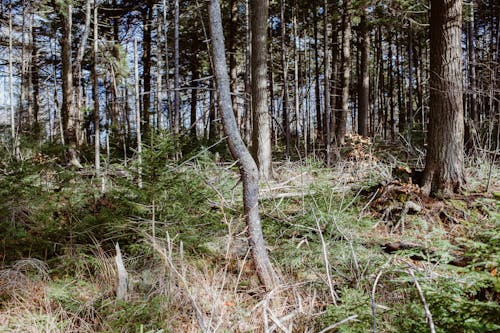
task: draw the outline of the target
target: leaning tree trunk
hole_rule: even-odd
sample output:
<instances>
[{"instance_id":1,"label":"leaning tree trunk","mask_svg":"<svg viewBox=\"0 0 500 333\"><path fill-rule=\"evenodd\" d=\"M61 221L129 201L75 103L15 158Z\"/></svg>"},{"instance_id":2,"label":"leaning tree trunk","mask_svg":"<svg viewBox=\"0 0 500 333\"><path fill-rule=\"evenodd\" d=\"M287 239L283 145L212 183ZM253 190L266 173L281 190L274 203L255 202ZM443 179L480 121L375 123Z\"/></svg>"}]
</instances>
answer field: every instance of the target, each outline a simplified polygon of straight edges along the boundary
<instances>
[{"instance_id":1,"label":"leaning tree trunk","mask_svg":"<svg viewBox=\"0 0 500 333\"><path fill-rule=\"evenodd\" d=\"M272 289L277 285L277 279L266 250L262 232L258 208L258 192L259 172L255 162L241 138L232 108L232 103L230 93L230 81L227 68L219 0L211 0L209 7L210 29L212 44L213 61L215 74L219 96L219 105L229 148L233 157L239 161L239 166L243 184L243 196L246 221L248 228L249 241L258 276L268 291Z\"/></svg>"},{"instance_id":2,"label":"leaning tree trunk","mask_svg":"<svg viewBox=\"0 0 500 333\"><path fill-rule=\"evenodd\" d=\"M432 2L430 26L430 113L428 140L428 147L423 182L424 192L432 194L447 194L460 191L465 182L464 169L464 124L462 94L461 26L462 6L462 0L440 0Z\"/></svg>"}]
</instances>

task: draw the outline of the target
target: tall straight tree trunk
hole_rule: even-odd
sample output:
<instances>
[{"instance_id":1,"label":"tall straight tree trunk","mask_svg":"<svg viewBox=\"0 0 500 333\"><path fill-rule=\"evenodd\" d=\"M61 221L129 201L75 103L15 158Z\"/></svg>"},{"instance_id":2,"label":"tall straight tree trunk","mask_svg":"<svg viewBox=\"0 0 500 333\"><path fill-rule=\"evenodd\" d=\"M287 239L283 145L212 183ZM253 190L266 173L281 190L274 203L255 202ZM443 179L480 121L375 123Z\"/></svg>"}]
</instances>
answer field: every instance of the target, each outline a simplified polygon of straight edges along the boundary
<instances>
[{"instance_id":1,"label":"tall straight tree trunk","mask_svg":"<svg viewBox=\"0 0 500 333\"><path fill-rule=\"evenodd\" d=\"M260 220L258 202L259 186L259 172L256 164L240 136L235 117L232 108L232 103L230 93L230 80L227 70L221 14L218 0L211 0L209 7L210 30L211 34L214 69L219 95L219 105L229 148L234 159L238 160L243 184L243 200L247 227L248 227L249 244L251 248L253 259L255 263L257 274L267 290L273 290L277 285L277 278L268 256L265 246Z\"/></svg>"},{"instance_id":2,"label":"tall straight tree trunk","mask_svg":"<svg viewBox=\"0 0 500 333\"><path fill-rule=\"evenodd\" d=\"M388 45L388 66L389 84L388 93L390 113L390 120L389 120L391 140L394 141L395 139L395 113L394 90L394 82L393 59L393 48L391 34L389 31L387 43Z\"/></svg>"},{"instance_id":3,"label":"tall straight tree trunk","mask_svg":"<svg viewBox=\"0 0 500 333\"><path fill-rule=\"evenodd\" d=\"M447 194L460 191L465 183L464 164L464 125L462 91L462 65L461 40L462 0L437 0L432 2L430 20L430 116L428 140L428 148L424 173L423 184L424 192L434 194Z\"/></svg>"},{"instance_id":4,"label":"tall straight tree trunk","mask_svg":"<svg viewBox=\"0 0 500 333\"><path fill-rule=\"evenodd\" d=\"M245 104L245 113L243 118L244 136L244 140L250 147L252 144L251 134L252 128L252 107L250 87L251 85L251 75L250 71L251 53L251 37L250 4L250 0L245 0L245 65L244 79L245 91L244 106Z\"/></svg>"},{"instance_id":5,"label":"tall straight tree trunk","mask_svg":"<svg viewBox=\"0 0 500 333\"><path fill-rule=\"evenodd\" d=\"M252 35L251 48L251 87L253 122L253 145L254 157L259 168L260 177L264 180L270 179L272 172L272 167L270 121L268 106L267 87L267 24L269 5L269 0L251 0L251 31Z\"/></svg>"},{"instance_id":6,"label":"tall straight tree trunk","mask_svg":"<svg viewBox=\"0 0 500 333\"><path fill-rule=\"evenodd\" d=\"M295 133L296 139L295 146L298 151L300 148L301 131L300 116L300 94L299 87L300 83L299 70L299 66L300 62L298 41L300 38L297 31L297 10L295 8L293 18L293 34L294 42L293 46L294 50L294 97L295 121Z\"/></svg>"},{"instance_id":7,"label":"tall straight tree trunk","mask_svg":"<svg viewBox=\"0 0 500 333\"><path fill-rule=\"evenodd\" d=\"M152 33L152 19L153 5L152 0L147 0L143 20L143 55L142 59L143 65L143 111L142 124L143 132L146 137L149 135L150 127L151 101L151 67Z\"/></svg>"},{"instance_id":8,"label":"tall straight tree trunk","mask_svg":"<svg viewBox=\"0 0 500 333\"><path fill-rule=\"evenodd\" d=\"M97 5L94 5L94 22L93 26L94 30L93 43L93 60L92 73L93 79L92 92L94 103L93 121L94 131L94 153L95 177L99 180L101 176L100 159L100 110L98 88L98 40L99 37L98 32L98 9Z\"/></svg>"},{"instance_id":9,"label":"tall straight tree trunk","mask_svg":"<svg viewBox=\"0 0 500 333\"><path fill-rule=\"evenodd\" d=\"M331 146L332 142L331 135L331 127L330 129L331 121L331 110L330 87L331 67L330 62L331 58L330 53L331 26L328 21L330 19L328 11L328 4L327 0L324 0L323 6L324 8L323 18L324 22L323 44L324 62L324 110L325 116L324 120L326 152L326 162L327 166L331 166Z\"/></svg>"},{"instance_id":10,"label":"tall straight tree trunk","mask_svg":"<svg viewBox=\"0 0 500 333\"><path fill-rule=\"evenodd\" d=\"M14 89L13 70L14 72L13 65L13 35L12 12L12 4L9 4L9 54L8 58L9 66L9 98L10 120L10 132L14 150L16 146L16 130L15 121L14 96Z\"/></svg>"},{"instance_id":11,"label":"tall straight tree trunk","mask_svg":"<svg viewBox=\"0 0 500 333\"><path fill-rule=\"evenodd\" d=\"M320 96L320 76L319 53L318 19L317 6L317 0L313 0L313 14L314 40L314 50L315 54L314 58L315 64L315 108L317 123L317 138L320 143L322 141L323 131L323 127L321 107Z\"/></svg>"},{"instance_id":12,"label":"tall straight tree trunk","mask_svg":"<svg viewBox=\"0 0 500 333\"><path fill-rule=\"evenodd\" d=\"M358 104L359 108L358 113L358 135L367 136L368 134L367 120L369 111L369 82L370 78L369 75L370 37L367 19L367 9L365 8L361 17L359 31L360 29L360 75L358 78L358 96L359 100Z\"/></svg>"},{"instance_id":13,"label":"tall straight tree trunk","mask_svg":"<svg viewBox=\"0 0 500 333\"><path fill-rule=\"evenodd\" d=\"M136 133L137 149L138 171L138 185L141 189L143 184L142 181L142 144L141 123L140 100L139 78L138 53L137 39L134 39L134 84L135 106Z\"/></svg>"},{"instance_id":14,"label":"tall straight tree trunk","mask_svg":"<svg viewBox=\"0 0 500 333\"><path fill-rule=\"evenodd\" d=\"M407 121L406 126L407 124L407 136L408 140L411 140L411 132L413 128L413 122L414 118L413 109L413 62L413 37L412 24L410 20L408 31L408 79L408 102Z\"/></svg>"},{"instance_id":15,"label":"tall straight tree trunk","mask_svg":"<svg viewBox=\"0 0 500 333\"><path fill-rule=\"evenodd\" d=\"M61 113L64 136L64 141L68 146L69 162L76 167L82 168L77 151L78 142L77 141L77 115L75 111L74 102L73 72L72 49L72 15L73 7L71 3L61 3L60 13L62 20L61 58L62 62L62 95L63 99Z\"/></svg>"},{"instance_id":16,"label":"tall straight tree trunk","mask_svg":"<svg viewBox=\"0 0 500 333\"><path fill-rule=\"evenodd\" d=\"M191 99L190 122L191 136L195 141L197 138L197 124L198 92L198 88L199 84L198 80L199 78L198 69L199 65L198 62L197 57L194 53L197 51L193 51L193 56L191 58L191 65L190 63L192 75L191 86Z\"/></svg>"},{"instance_id":17,"label":"tall straight tree trunk","mask_svg":"<svg viewBox=\"0 0 500 333\"><path fill-rule=\"evenodd\" d=\"M281 59L283 75L282 77L283 83L283 96L282 101L283 123L282 125L283 127L285 138L285 158L290 158L290 143L291 139L290 132L290 126L288 106L288 63L286 53L286 46L285 41L286 35L285 12L285 5L284 0L280 0L280 14L281 36L280 35L281 43Z\"/></svg>"},{"instance_id":18,"label":"tall straight tree trunk","mask_svg":"<svg viewBox=\"0 0 500 333\"><path fill-rule=\"evenodd\" d=\"M174 129L174 133L177 134L180 132L180 121L181 117L180 112L180 94L179 90L180 86L180 69L179 36L179 0L175 0L174 5L174 115L173 119L174 123L173 127Z\"/></svg>"},{"instance_id":19,"label":"tall straight tree trunk","mask_svg":"<svg viewBox=\"0 0 500 333\"><path fill-rule=\"evenodd\" d=\"M345 140L347 121L349 97L350 72L351 68L350 59L351 56L350 51L351 29L351 19L350 15L351 7L351 0L344 0L343 6L342 27L343 31L342 38L342 78L341 83L342 87L341 98L341 109L337 112L339 116L336 125L336 139L338 145L343 145Z\"/></svg>"},{"instance_id":20,"label":"tall straight tree trunk","mask_svg":"<svg viewBox=\"0 0 500 333\"><path fill-rule=\"evenodd\" d=\"M238 85L237 74L237 65L236 58L237 48L238 26L238 0L230 0L230 13L229 42L229 66L231 82L231 88L232 94L231 96L233 109L235 113L236 119L239 127L241 131L241 117L240 110L238 104L238 96L237 89Z\"/></svg>"},{"instance_id":21,"label":"tall straight tree trunk","mask_svg":"<svg viewBox=\"0 0 500 333\"><path fill-rule=\"evenodd\" d=\"M403 51L399 51L402 49L401 43L402 44L398 34L396 34L396 64L397 74L398 96L398 130L400 134L405 132L406 126L406 109L404 104L403 95L403 81L402 77L404 73L404 68L401 59Z\"/></svg>"}]
</instances>

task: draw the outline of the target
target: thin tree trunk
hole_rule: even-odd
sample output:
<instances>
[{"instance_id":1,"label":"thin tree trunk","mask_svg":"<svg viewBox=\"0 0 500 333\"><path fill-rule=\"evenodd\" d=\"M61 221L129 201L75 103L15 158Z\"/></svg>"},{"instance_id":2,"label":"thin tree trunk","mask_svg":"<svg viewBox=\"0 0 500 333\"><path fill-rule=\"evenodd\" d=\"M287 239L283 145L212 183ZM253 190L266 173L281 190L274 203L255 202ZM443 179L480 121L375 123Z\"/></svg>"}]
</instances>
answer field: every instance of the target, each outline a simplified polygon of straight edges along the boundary
<instances>
[{"instance_id":1,"label":"thin tree trunk","mask_svg":"<svg viewBox=\"0 0 500 333\"><path fill-rule=\"evenodd\" d=\"M14 96L14 92L13 69L13 40L12 35L13 37L12 13L12 4L9 4L9 64L9 97L10 119L10 128L11 138L13 146L13 150L17 149L16 148L16 130L15 121Z\"/></svg>"},{"instance_id":2,"label":"thin tree trunk","mask_svg":"<svg viewBox=\"0 0 500 333\"><path fill-rule=\"evenodd\" d=\"M259 181L259 172L256 164L241 138L233 112L230 91L230 81L227 69L221 14L218 0L211 0L209 7L210 30L211 34L214 68L219 96L219 104L222 118L229 148L234 159L238 160L243 184L243 197L244 207L250 245L258 276L267 290L273 290L277 285L277 278L268 256L263 236L259 214L258 199L259 189L258 185Z\"/></svg>"},{"instance_id":3,"label":"thin tree trunk","mask_svg":"<svg viewBox=\"0 0 500 333\"><path fill-rule=\"evenodd\" d=\"M301 128L300 121L300 103L299 99L300 97L299 86L300 82L299 73L299 66L300 60L298 48L299 46L297 45L300 38L297 31L297 9L294 9L293 22L293 36L294 40L293 44L294 50L294 96L295 122L295 134L296 140L295 145L297 150L301 149L300 148Z\"/></svg>"},{"instance_id":4,"label":"thin tree trunk","mask_svg":"<svg viewBox=\"0 0 500 333\"><path fill-rule=\"evenodd\" d=\"M174 5L174 115L173 119L174 123L174 133L177 134L180 132L180 94L179 90L180 86L180 76L179 69L180 71L179 37L179 0L175 0Z\"/></svg>"},{"instance_id":5,"label":"thin tree trunk","mask_svg":"<svg viewBox=\"0 0 500 333\"><path fill-rule=\"evenodd\" d=\"M290 158L290 125L288 107L288 65L286 53L286 47L285 40L286 36L285 13L285 7L284 0L280 0L280 16L281 34L280 38L281 42L281 59L283 75L282 77L283 83L283 96L282 101L283 123L282 125L283 127L285 138L285 158L288 159Z\"/></svg>"},{"instance_id":6,"label":"thin tree trunk","mask_svg":"<svg viewBox=\"0 0 500 333\"><path fill-rule=\"evenodd\" d=\"M315 54L314 58L315 64L315 108L317 123L317 134L316 136L320 143L322 141L323 131L322 114L321 110L320 93L320 83L319 52L319 48L318 25L317 0L314 0L313 2L314 38L314 48Z\"/></svg>"},{"instance_id":7,"label":"thin tree trunk","mask_svg":"<svg viewBox=\"0 0 500 333\"><path fill-rule=\"evenodd\" d=\"M141 125L140 98L139 85L138 53L137 40L138 39L134 39L134 72L135 102L136 124L137 155L138 165L138 184L139 188L142 188L142 148Z\"/></svg>"},{"instance_id":8,"label":"thin tree trunk","mask_svg":"<svg viewBox=\"0 0 500 333\"><path fill-rule=\"evenodd\" d=\"M370 39L369 29L367 19L367 9L365 8L361 17L359 31L360 29L360 47L361 51L360 60L360 75L358 79L358 97L359 101L358 120L358 133L363 136L368 136L367 120L369 111L369 82L370 78L369 73Z\"/></svg>"},{"instance_id":9,"label":"thin tree trunk","mask_svg":"<svg viewBox=\"0 0 500 333\"><path fill-rule=\"evenodd\" d=\"M100 156L100 112L98 88L98 71L97 67L98 63L98 37L99 39L98 30L98 8L96 4L94 7L94 21L93 62L92 74L93 78L92 93L94 101L93 123L94 129L94 151L95 157L94 161L95 169L95 176L98 181L101 177Z\"/></svg>"},{"instance_id":10,"label":"thin tree trunk","mask_svg":"<svg viewBox=\"0 0 500 333\"><path fill-rule=\"evenodd\" d=\"M143 19L143 55L142 59L143 65L143 104L143 118L142 125L144 136L148 137L150 129L151 98L151 66L152 34L152 18L153 4L152 0L146 0L146 7Z\"/></svg>"},{"instance_id":11,"label":"thin tree trunk","mask_svg":"<svg viewBox=\"0 0 500 333\"><path fill-rule=\"evenodd\" d=\"M394 82L393 59L393 48L391 34L389 31L387 43L388 45L388 64L389 86L388 93L390 112L390 122L389 120L391 140L394 141L395 139L395 114L394 91Z\"/></svg>"},{"instance_id":12,"label":"thin tree trunk","mask_svg":"<svg viewBox=\"0 0 500 333\"><path fill-rule=\"evenodd\" d=\"M327 166L331 166L331 146L332 142L331 137L331 129L330 127L331 123L330 86L331 69L330 62L331 57L330 54L330 49L331 27L327 20L330 19L328 12L328 4L327 0L324 0L323 6L324 8L323 18L324 18L323 48L324 56L324 108L325 118L324 118L326 153L326 162Z\"/></svg>"}]
</instances>

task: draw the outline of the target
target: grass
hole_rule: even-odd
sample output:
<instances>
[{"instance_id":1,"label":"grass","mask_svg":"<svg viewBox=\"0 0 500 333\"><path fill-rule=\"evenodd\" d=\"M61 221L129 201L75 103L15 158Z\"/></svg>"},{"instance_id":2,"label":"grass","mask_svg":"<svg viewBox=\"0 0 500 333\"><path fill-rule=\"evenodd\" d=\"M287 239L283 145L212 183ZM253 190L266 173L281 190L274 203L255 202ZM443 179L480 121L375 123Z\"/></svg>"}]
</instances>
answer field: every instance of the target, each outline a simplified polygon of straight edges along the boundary
<instances>
[{"instance_id":1,"label":"grass","mask_svg":"<svg viewBox=\"0 0 500 333\"><path fill-rule=\"evenodd\" d=\"M423 207L421 212L407 215L404 230L390 227L400 210L386 216L382 214L387 205L400 205L417 198L410 187L395 187L394 191L404 190L406 194L394 196L387 191L387 201L374 189L382 180L391 181L391 165L373 159L356 162L345 161L328 170L312 159L301 163L284 162L275 165L275 180L262 185L261 198L262 222L271 257L280 277L280 287L266 294L256 278L245 240L245 227L241 213L241 185L234 165L215 163L207 152L180 166L166 163L160 151L145 152L145 162L151 166L144 178L144 190L137 189L133 177L108 177L106 194L102 195L91 177L80 177L72 171L63 169L54 161L25 163L16 173L1 176L0 232L9 236L3 240L4 258L0 273L0 332L286 332L318 332L329 327L339 332L368 332L376 326L378 332L425 332L429 330L423 303L427 304L433 316L437 332L494 332L500 330L499 313L500 282L497 275L499 242L498 201L493 198L472 196L446 201L419 202ZM118 281L114 249L114 242L120 242L128 275L128 294L125 300L116 300L115 289ZM468 170L471 193L482 189L490 172L476 163ZM382 252L382 244L396 241L419 243L423 247L390 254ZM454 267L446 264L453 250L470 259L465 267ZM497 176L489 178L493 191L499 191ZM124 166L114 165L111 170L122 170Z\"/></svg>"}]
</instances>

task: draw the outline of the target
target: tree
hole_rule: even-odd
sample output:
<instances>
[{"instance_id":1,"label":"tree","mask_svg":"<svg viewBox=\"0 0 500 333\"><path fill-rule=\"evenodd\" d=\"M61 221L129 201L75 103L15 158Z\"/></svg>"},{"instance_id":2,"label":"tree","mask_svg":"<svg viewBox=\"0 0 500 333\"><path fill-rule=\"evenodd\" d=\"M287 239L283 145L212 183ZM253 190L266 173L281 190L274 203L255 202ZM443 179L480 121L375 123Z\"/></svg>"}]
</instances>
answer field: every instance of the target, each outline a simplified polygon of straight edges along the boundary
<instances>
[{"instance_id":1,"label":"tree","mask_svg":"<svg viewBox=\"0 0 500 333\"><path fill-rule=\"evenodd\" d=\"M253 120L253 154L259 169L260 177L265 180L270 178L272 170L270 119L268 107L267 78L267 23L269 7L269 0L251 0L251 7L251 89Z\"/></svg>"},{"instance_id":2,"label":"tree","mask_svg":"<svg viewBox=\"0 0 500 333\"><path fill-rule=\"evenodd\" d=\"M276 275L270 261L266 250L260 221L258 201L258 192L259 172L255 162L241 138L232 108L232 103L230 91L230 81L227 68L220 8L218 0L211 0L209 6L210 31L212 43L213 64L217 87L219 95L219 105L229 148L233 158L239 161L239 165L243 186L243 195L244 209L250 245L258 276L267 290L273 290L277 283Z\"/></svg>"},{"instance_id":3,"label":"tree","mask_svg":"<svg viewBox=\"0 0 500 333\"><path fill-rule=\"evenodd\" d=\"M424 192L434 194L447 194L460 191L465 183L464 168L464 123L462 93L461 23L462 17L462 0L440 0L432 2L430 20L430 116L428 140L428 148L424 173L423 184Z\"/></svg>"},{"instance_id":4,"label":"tree","mask_svg":"<svg viewBox=\"0 0 500 333\"><path fill-rule=\"evenodd\" d=\"M351 0L344 0L343 6L342 27L343 32L342 35L342 64L341 95L341 99L340 110L338 110L338 117L336 123L336 140L338 145L342 145L344 143L344 139L346 132L349 97L350 71L351 71L350 64L350 58L351 22L351 18L350 14L351 8Z\"/></svg>"},{"instance_id":5,"label":"tree","mask_svg":"<svg viewBox=\"0 0 500 333\"><path fill-rule=\"evenodd\" d=\"M62 70L62 93L63 99L61 113L64 136L64 141L68 146L69 160L70 164L82 169L77 151L78 142L77 127L78 125L76 109L74 103L73 69L72 44L72 24L73 4L64 2L57 5L62 22L61 54Z\"/></svg>"},{"instance_id":6,"label":"tree","mask_svg":"<svg viewBox=\"0 0 500 333\"><path fill-rule=\"evenodd\" d=\"M367 8L364 8L361 16L359 29L360 31L360 49L361 53L360 58L360 74L358 78L358 96L359 100L358 123L358 134L364 136L368 136L367 118L369 111L369 69L370 65L369 61L370 51L370 41L369 28L367 20Z\"/></svg>"}]
</instances>

